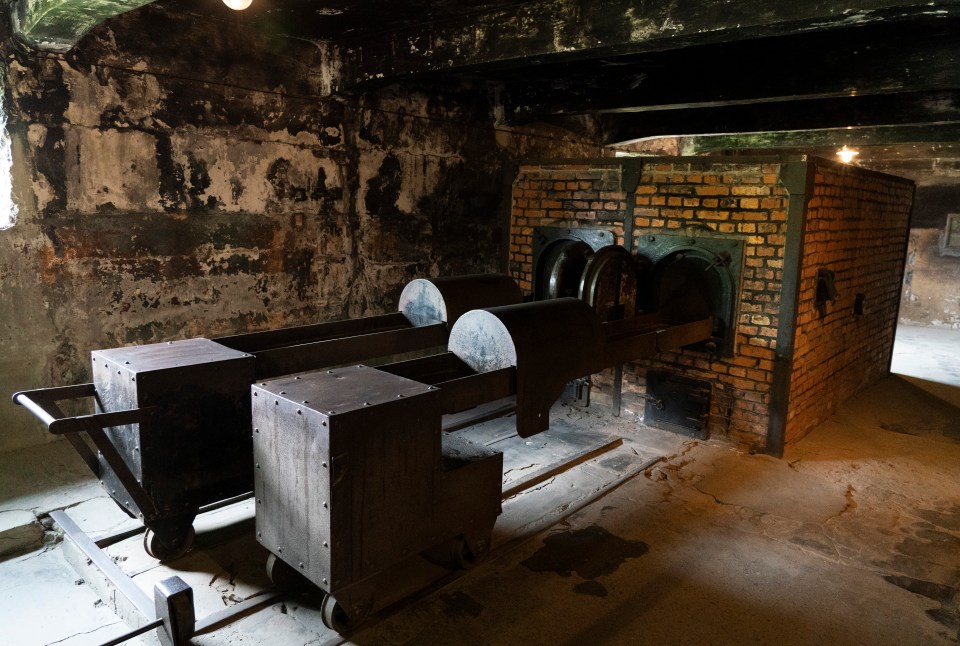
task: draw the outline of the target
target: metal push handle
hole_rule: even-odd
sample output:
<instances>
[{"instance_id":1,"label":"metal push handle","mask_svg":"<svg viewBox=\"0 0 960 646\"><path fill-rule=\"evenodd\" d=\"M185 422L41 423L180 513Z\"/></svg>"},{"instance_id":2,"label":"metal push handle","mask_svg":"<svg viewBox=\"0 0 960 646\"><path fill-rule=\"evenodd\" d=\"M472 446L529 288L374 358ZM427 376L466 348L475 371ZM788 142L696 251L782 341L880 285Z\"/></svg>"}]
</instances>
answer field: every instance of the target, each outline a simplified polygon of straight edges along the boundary
<instances>
[{"instance_id":1,"label":"metal push handle","mask_svg":"<svg viewBox=\"0 0 960 646\"><path fill-rule=\"evenodd\" d=\"M143 422L147 409L136 409L72 417L68 417L56 406L59 401L97 396L94 384L88 383L79 385L48 388L18 392L13 395L14 402L25 407L46 425L50 433L57 435L87 431L92 427L101 429Z\"/></svg>"},{"instance_id":2,"label":"metal push handle","mask_svg":"<svg viewBox=\"0 0 960 646\"><path fill-rule=\"evenodd\" d=\"M137 480L115 446L106 435L103 429L143 422L157 407L153 407L70 417L66 416L56 403L60 401L98 396L93 383L57 387L18 392L13 395L14 402L25 407L44 423L52 434L64 435L97 478L102 478L100 461L79 434L85 432L142 513L149 516L157 512L153 501Z\"/></svg>"}]
</instances>

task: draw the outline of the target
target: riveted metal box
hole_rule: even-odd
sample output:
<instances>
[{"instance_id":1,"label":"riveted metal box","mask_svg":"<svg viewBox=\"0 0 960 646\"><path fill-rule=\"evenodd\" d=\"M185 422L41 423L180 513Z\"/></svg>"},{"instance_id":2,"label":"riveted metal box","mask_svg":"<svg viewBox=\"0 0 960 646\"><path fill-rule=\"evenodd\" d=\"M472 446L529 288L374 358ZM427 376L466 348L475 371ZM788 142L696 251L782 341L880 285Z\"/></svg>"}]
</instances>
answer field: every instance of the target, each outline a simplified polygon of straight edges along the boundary
<instances>
[{"instance_id":1,"label":"riveted metal box","mask_svg":"<svg viewBox=\"0 0 960 646\"><path fill-rule=\"evenodd\" d=\"M434 387L364 366L353 366L255 384L252 391L257 540L325 591L333 593L373 575L401 559L423 550L424 527L431 525L435 489L441 474L441 419L439 391Z\"/></svg>"},{"instance_id":2,"label":"riveted metal box","mask_svg":"<svg viewBox=\"0 0 960 646\"><path fill-rule=\"evenodd\" d=\"M185 515L191 521L198 507L250 491L253 483L250 425L249 385L254 377L254 358L249 354L232 350L207 339L192 339L172 342L94 351L92 363L98 413L136 409L149 409L141 423L106 429L107 435L156 507L154 511L138 509L105 460L100 456L101 475L105 487L131 514L143 513L146 520Z\"/></svg>"}]
</instances>

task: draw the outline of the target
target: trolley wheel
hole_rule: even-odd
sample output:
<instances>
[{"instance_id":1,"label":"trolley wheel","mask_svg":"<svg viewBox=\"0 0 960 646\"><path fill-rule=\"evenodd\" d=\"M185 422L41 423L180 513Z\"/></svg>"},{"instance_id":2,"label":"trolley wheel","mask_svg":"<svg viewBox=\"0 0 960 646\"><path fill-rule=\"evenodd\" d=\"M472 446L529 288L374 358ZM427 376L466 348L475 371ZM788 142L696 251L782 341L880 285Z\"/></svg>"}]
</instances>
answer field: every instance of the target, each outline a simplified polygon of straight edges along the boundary
<instances>
[{"instance_id":1,"label":"trolley wheel","mask_svg":"<svg viewBox=\"0 0 960 646\"><path fill-rule=\"evenodd\" d=\"M303 575L290 565L271 552L266 562L266 571L267 575L274 586L282 590L291 590L305 587L307 580Z\"/></svg>"},{"instance_id":2,"label":"trolley wheel","mask_svg":"<svg viewBox=\"0 0 960 646\"><path fill-rule=\"evenodd\" d=\"M423 552L422 556L436 565L452 570L470 570L483 558L484 553L476 553L464 536L459 535Z\"/></svg>"},{"instance_id":3,"label":"trolley wheel","mask_svg":"<svg viewBox=\"0 0 960 646\"><path fill-rule=\"evenodd\" d=\"M463 536L459 536L450 541L450 546L452 561L456 568L462 570L469 570L476 566L479 560L481 555L477 555Z\"/></svg>"},{"instance_id":4,"label":"trolley wheel","mask_svg":"<svg viewBox=\"0 0 960 646\"><path fill-rule=\"evenodd\" d=\"M322 601L321 608L321 615L324 625L340 634L345 634L362 622L362 618L359 620L351 619L347 612L331 594L325 594Z\"/></svg>"},{"instance_id":5,"label":"trolley wheel","mask_svg":"<svg viewBox=\"0 0 960 646\"><path fill-rule=\"evenodd\" d=\"M182 556L192 547L195 537L195 530L191 524L185 532L175 535L165 533L161 535L156 533L153 529L148 528L144 535L143 546L148 555L161 561L172 561Z\"/></svg>"}]
</instances>

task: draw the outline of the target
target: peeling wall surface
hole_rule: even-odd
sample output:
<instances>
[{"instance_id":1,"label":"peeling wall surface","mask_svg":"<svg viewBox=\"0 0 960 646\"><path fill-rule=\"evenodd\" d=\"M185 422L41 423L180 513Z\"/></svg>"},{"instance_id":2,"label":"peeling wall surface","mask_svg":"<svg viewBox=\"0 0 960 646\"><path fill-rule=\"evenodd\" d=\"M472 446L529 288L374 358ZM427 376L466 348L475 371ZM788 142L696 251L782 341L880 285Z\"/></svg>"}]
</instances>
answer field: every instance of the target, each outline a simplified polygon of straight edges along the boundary
<instances>
[{"instance_id":1,"label":"peeling wall surface","mask_svg":"<svg viewBox=\"0 0 960 646\"><path fill-rule=\"evenodd\" d=\"M960 257L940 254L940 242L944 227L936 228L911 228L905 269L899 322L908 325L960 329Z\"/></svg>"},{"instance_id":2,"label":"peeling wall surface","mask_svg":"<svg viewBox=\"0 0 960 646\"><path fill-rule=\"evenodd\" d=\"M328 71L310 44L300 51L263 41L243 30L213 31L150 6L122 15L95 30L67 55L52 55L20 50L4 37L5 94L13 152L13 191L20 212L15 226L0 232L0 452L52 439L28 413L9 403L15 390L87 382L90 350L198 336L213 336L392 311L403 284L416 277L504 270L510 188L516 161L525 156L601 155L593 136L532 126L520 130L494 127L492 95L484 86L393 87L363 96L320 98Z\"/></svg>"}]
</instances>

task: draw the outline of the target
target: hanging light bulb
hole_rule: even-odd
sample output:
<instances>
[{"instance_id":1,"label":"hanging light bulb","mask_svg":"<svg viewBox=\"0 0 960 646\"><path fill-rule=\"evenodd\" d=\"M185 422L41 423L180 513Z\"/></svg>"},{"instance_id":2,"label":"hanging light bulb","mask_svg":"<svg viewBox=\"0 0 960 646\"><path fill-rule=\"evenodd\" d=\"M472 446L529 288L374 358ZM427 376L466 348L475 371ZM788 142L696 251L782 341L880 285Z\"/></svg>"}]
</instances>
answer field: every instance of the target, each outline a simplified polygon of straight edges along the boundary
<instances>
[{"instance_id":1,"label":"hanging light bulb","mask_svg":"<svg viewBox=\"0 0 960 646\"><path fill-rule=\"evenodd\" d=\"M251 6L253 0L223 0L224 4L231 9L239 11L246 9Z\"/></svg>"},{"instance_id":2,"label":"hanging light bulb","mask_svg":"<svg viewBox=\"0 0 960 646\"><path fill-rule=\"evenodd\" d=\"M845 144L840 150L836 153L840 159L844 163L850 163L854 158L856 156L860 154L857 150L848 148Z\"/></svg>"}]
</instances>

